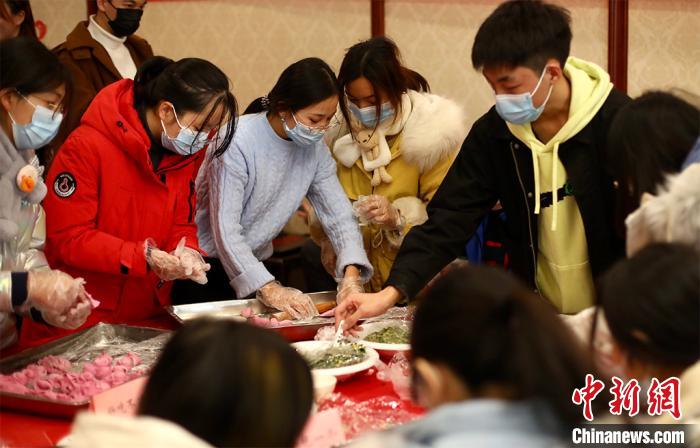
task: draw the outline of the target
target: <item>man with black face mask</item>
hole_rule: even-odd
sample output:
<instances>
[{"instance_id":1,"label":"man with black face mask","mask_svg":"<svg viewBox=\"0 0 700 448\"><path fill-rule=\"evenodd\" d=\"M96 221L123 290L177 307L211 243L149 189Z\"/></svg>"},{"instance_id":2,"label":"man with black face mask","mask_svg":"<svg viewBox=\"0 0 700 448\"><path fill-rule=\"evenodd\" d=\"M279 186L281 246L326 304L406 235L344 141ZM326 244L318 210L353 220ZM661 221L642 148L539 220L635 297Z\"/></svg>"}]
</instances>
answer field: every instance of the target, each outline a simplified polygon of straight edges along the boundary
<instances>
[{"instance_id":1,"label":"man with black face mask","mask_svg":"<svg viewBox=\"0 0 700 448\"><path fill-rule=\"evenodd\" d=\"M137 31L147 0L92 0L97 13L90 16L88 21L80 22L67 37L65 42L56 47L53 51L72 74L74 81L74 89L61 132L52 142L50 150L45 152L49 160L68 135L79 123L80 119L94 97L103 87L124 78L133 78L141 64L153 56L153 51L148 42L133 34Z\"/></svg>"}]
</instances>

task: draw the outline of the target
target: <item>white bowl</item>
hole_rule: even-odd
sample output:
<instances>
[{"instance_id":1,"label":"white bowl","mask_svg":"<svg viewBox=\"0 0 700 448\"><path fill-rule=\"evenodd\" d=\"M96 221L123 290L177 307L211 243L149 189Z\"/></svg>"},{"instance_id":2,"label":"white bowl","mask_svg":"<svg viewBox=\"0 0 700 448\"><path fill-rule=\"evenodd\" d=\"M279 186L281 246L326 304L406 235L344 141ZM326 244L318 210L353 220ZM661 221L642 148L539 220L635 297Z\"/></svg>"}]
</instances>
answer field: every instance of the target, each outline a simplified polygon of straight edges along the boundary
<instances>
[{"instance_id":1,"label":"white bowl","mask_svg":"<svg viewBox=\"0 0 700 448\"><path fill-rule=\"evenodd\" d=\"M314 390L314 397L316 402L319 402L327 397L332 394L335 388L337 381L335 376L324 373L323 370L312 370L312 375Z\"/></svg>"},{"instance_id":2,"label":"white bowl","mask_svg":"<svg viewBox=\"0 0 700 448\"><path fill-rule=\"evenodd\" d=\"M359 363L343 367L323 369L314 369L311 373L318 372L336 377L337 381L342 381L356 374L367 370L373 367L379 359L378 353L373 349L366 346L366 352L367 356L365 360ZM302 341L291 344L300 354L321 350L330 347L333 341Z\"/></svg>"},{"instance_id":3,"label":"white bowl","mask_svg":"<svg viewBox=\"0 0 700 448\"><path fill-rule=\"evenodd\" d=\"M358 334L358 338L361 339L361 343L377 351L379 355L382 359L389 360L398 352L409 352L411 348L410 344L394 344L373 342L364 340L364 337L388 327L395 326L406 325L407 321L391 320L387 320L385 321L378 321L361 324L362 329Z\"/></svg>"}]
</instances>

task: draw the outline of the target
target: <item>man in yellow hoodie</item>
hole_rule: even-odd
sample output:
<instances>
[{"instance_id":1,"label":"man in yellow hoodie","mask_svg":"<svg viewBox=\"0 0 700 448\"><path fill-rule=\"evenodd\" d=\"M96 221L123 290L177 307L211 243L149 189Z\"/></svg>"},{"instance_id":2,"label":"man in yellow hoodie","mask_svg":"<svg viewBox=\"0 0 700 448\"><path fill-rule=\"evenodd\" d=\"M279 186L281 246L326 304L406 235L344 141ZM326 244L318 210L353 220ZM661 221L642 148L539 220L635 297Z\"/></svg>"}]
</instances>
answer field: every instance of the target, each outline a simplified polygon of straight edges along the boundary
<instances>
[{"instance_id":1,"label":"man in yellow hoodie","mask_svg":"<svg viewBox=\"0 0 700 448\"><path fill-rule=\"evenodd\" d=\"M412 229L405 239L383 290L375 294L355 294L348 297L336 310L337 322L344 318L346 327L352 327L359 318L380 314L401 299L414 297L429 280L454 258L463 254L464 246L486 213L499 201L507 215L506 227L512 270L562 313L575 313L594 304L593 279L624 254L624 241L615 232L616 193L613 180L606 172L607 132L615 112L630 99L614 88L607 73L595 64L568 56L572 37L569 12L564 8L536 0L515 0L501 4L483 23L477 33L472 51L473 67L480 69L495 93L496 105L474 124L449 172L428 207L428 221Z\"/></svg>"}]
</instances>

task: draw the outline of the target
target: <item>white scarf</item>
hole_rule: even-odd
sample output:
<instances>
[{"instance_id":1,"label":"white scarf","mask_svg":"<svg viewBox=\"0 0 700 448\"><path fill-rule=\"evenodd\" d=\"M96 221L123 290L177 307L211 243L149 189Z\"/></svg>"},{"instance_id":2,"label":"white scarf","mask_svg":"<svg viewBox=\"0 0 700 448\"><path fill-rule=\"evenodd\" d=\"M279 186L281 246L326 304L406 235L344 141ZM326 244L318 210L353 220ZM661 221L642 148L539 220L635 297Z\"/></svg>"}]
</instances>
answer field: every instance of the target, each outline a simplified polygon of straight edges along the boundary
<instances>
[{"instance_id":1,"label":"white scarf","mask_svg":"<svg viewBox=\"0 0 700 448\"><path fill-rule=\"evenodd\" d=\"M403 94L401 98L401 104L397 111L393 120L387 120L379 124L375 132L378 136L379 156L372 160L368 158L368 152L363 151L361 147L353 136L362 131L372 131L372 129L365 128L362 123L350 113L350 124L351 132L338 139L333 146L333 153L339 162L344 166L348 168L352 167L361 156L365 171L372 172L376 169L387 166L391 161L391 155L389 147L386 141L386 135L392 136L399 134L410 117L412 110L412 103L408 94Z\"/></svg>"}]
</instances>

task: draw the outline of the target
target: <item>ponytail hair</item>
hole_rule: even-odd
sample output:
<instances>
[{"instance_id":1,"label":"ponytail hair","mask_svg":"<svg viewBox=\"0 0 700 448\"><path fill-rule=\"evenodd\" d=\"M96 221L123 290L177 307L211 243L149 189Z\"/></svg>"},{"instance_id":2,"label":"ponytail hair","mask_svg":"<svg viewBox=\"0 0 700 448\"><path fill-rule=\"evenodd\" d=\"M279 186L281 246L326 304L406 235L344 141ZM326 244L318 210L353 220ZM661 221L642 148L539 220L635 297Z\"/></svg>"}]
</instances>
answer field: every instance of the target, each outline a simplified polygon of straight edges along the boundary
<instances>
[{"instance_id":1,"label":"ponytail hair","mask_svg":"<svg viewBox=\"0 0 700 448\"><path fill-rule=\"evenodd\" d=\"M246 109L244 114L264 112L275 113L282 111L288 111L295 112L339 94L335 73L326 62L318 58L313 57L303 59L292 64L284 70L268 95L254 100Z\"/></svg>"},{"instance_id":2,"label":"ponytail hair","mask_svg":"<svg viewBox=\"0 0 700 448\"><path fill-rule=\"evenodd\" d=\"M382 92L388 99L395 110L399 112L401 105L401 96L409 90L425 92L430 92L429 83L421 74L404 66L402 62L400 52L395 42L387 37L375 37L356 44L348 49L342 62L338 76L339 91L345 92L348 84L357 79L364 77L370 82L375 93ZM345 101L340 101L341 111L346 121L349 122L349 113ZM377 116L380 116L381 104L377 101L376 108Z\"/></svg>"},{"instance_id":3,"label":"ponytail hair","mask_svg":"<svg viewBox=\"0 0 700 448\"><path fill-rule=\"evenodd\" d=\"M202 126L220 129L219 138L215 139L217 147L213 153L217 157L224 153L232 141L235 129L235 121L238 111L237 102L230 90L230 80L220 69L210 62L197 58L187 58L176 61L163 57L154 57L145 62L139 69L134 80L134 103L137 108L154 108L162 101L171 102L178 113L187 112L201 113L213 99L214 103ZM210 123L211 117L221 105L224 109L220 123Z\"/></svg>"},{"instance_id":4,"label":"ponytail hair","mask_svg":"<svg viewBox=\"0 0 700 448\"><path fill-rule=\"evenodd\" d=\"M546 403L552 415L560 420L562 430L577 425L582 419L581 409L572 403L571 397L574 390L584 384L586 374L596 374L592 361L582 346L561 320L552 306L535 296L507 272L491 267L468 266L456 268L435 283L417 306L411 340L413 359L421 358L445 365L478 397L485 387L493 385L503 386L512 393L513 400L534 400Z\"/></svg>"}]
</instances>

